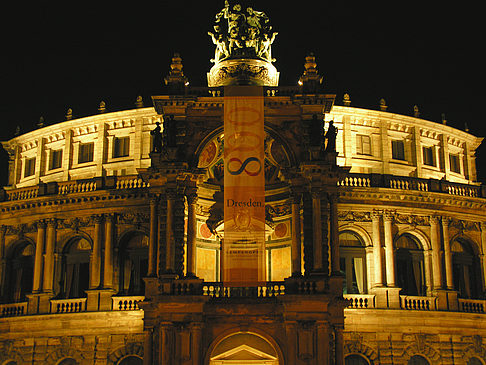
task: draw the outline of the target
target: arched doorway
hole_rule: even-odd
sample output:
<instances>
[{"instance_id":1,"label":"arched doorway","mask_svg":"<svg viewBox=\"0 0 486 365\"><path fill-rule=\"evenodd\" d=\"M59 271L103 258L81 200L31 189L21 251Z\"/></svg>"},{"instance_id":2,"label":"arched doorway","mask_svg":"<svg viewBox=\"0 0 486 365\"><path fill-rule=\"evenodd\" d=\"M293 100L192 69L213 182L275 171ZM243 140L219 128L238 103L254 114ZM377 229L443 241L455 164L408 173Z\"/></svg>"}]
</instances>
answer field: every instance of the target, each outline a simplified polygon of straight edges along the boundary
<instances>
[{"instance_id":1,"label":"arched doorway","mask_svg":"<svg viewBox=\"0 0 486 365\"><path fill-rule=\"evenodd\" d=\"M414 355L408 360L407 365L429 365L429 362L422 356L418 355Z\"/></svg>"},{"instance_id":2,"label":"arched doorway","mask_svg":"<svg viewBox=\"0 0 486 365\"><path fill-rule=\"evenodd\" d=\"M121 245L120 254L120 292L124 295L144 295L145 286L143 279L147 274L148 268L148 236L140 232L134 232L126 236Z\"/></svg>"},{"instance_id":3,"label":"arched doorway","mask_svg":"<svg viewBox=\"0 0 486 365\"><path fill-rule=\"evenodd\" d=\"M368 360L362 356L357 354L352 354L345 357L345 365L368 365L370 364Z\"/></svg>"},{"instance_id":4,"label":"arched doorway","mask_svg":"<svg viewBox=\"0 0 486 365\"><path fill-rule=\"evenodd\" d=\"M402 289L400 293L404 295L419 296L424 296L426 292L424 265L424 257L421 245L413 235L407 234L402 234L396 241L397 250L396 254L397 284Z\"/></svg>"},{"instance_id":5,"label":"arched doorway","mask_svg":"<svg viewBox=\"0 0 486 365\"><path fill-rule=\"evenodd\" d=\"M66 246L63 255L63 260L62 281L63 293L65 298L79 298L87 296L85 292L89 288L91 244L87 239L80 237L76 237L69 242Z\"/></svg>"},{"instance_id":6,"label":"arched doorway","mask_svg":"<svg viewBox=\"0 0 486 365\"><path fill-rule=\"evenodd\" d=\"M217 343L211 352L209 359L209 365L280 365L278 351L268 340L257 334L245 332L247 333L237 333L227 336Z\"/></svg>"},{"instance_id":7,"label":"arched doorway","mask_svg":"<svg viewBox=\"0 0 486 365\"><path fill-rule=\"evenodd\" d=\"M457 238L452 242L451 247L453 262L453 275L454 287L458 292L459 296L462 298L479 298L480 286L480 278L481 276L479 268L479 261L475 254L472 246L468 241L461 238Z\"/></svg>"},{"instance_id":8,"label":"arched doorway","mask_svg":"<svg viewBox=\"0 0 486 365\"><path fill-rule=\"evenodd\" d=\"M33 278L34 260L35 250L34 245L24 240L15 246L9 260L7 260L7 277L5 282L7 287L6 298L6 302L21 302L26 300L26 295L32 292Z\"/></svg>"},{"instance_id":9,"label":"arched doorway","mask_svg":"<svg viewBox=\"0 0 486 365\"><path fill-rule=\"evenodd\" d=\"M344 231L339 234L340 258L340 266L344 275L343 288L343 294L363 294L367 292L366 273L366 256L365 247L360 237L355 233L351 231Z\"/></svg>"},{"instance_id":10,"label":"arched doorway","mask_svg":"<svg viewBox=\"0 0 486 365\"><path fill-rule=\"evenodd\" d=\"M129 355L125 357L118 362L117 361L117 365L143 365L143 361L140 357L133 355Z\"/></svg>"}]
</instances>

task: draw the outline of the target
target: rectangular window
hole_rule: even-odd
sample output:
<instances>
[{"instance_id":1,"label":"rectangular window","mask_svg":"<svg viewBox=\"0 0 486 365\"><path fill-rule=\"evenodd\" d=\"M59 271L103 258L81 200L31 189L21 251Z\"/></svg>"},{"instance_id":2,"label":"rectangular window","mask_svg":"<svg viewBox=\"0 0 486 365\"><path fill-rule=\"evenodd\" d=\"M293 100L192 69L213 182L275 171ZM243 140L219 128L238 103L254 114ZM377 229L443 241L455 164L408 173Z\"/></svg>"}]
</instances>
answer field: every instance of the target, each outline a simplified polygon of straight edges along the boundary
<instances>
[{"instance_id":1,"label":"rectangular window","mask_svg":"<svg viewBox=\"0 0 486 365\"><path fill-rule=\"evenodd\" d=\"M78 162L78 163L82 163L91 162L94 160L94 142L89 142L91 143L82 143L79 145Z\"/></svg>"},{"instance_id":2,"label":"rectangular window","mask_svg":"<svg viewBox=\"0 0 486 365\"><path fill-rule=\"evenodd\" d=\"M362 135L357 135L356 138L357 138L356 142L357 142L356 148L357 150L356 151L358 155L371 155L371 140L370 136Z\"/></svg>"},{"instance_id":3,"label":"rectangular window","mask_svg":"<svg viewBox=\"0 0 486 365\"><path fill-rule=\"evenodd\" d=\"M129 145L130 139L127 135L127 137L123 137L117 138L117 136L114 140L114 144L113 157L115 158L120 157L124 157L129 156Z\"/></svg>"},{"instance_id":4,"label":"rectangular window","mask_svg":"<svg viewBox=\"0 0 486 365\"><path fill-rule=\"evenodd\" d=\"M24 176L25 177L31 176L35 174L35 169L36 159L35 157L33 158L29 158L25 159Z\"/></svg>"},{"instance_id":5,"label":"rectangular window","mask_svg":"<svg viewBox=\"0 0 486 365\"><path fill-rule=\"evenodd\" d=\"M62 149L58 149L60 150L51 150L50 159L50 163L49 170L51 170L61 168L62 164Z\"/></svg>"},{"instance_id":6,"label":"rectangular window","mask_svg":"<svg viewBox=\"0 0 486 365\"><path fill-rule=\"evenodd\" d=\"M461 172L460 163L460 158L458 154L451 154L449 155L450 169L451 171L456 173L460 173Z\"/></svg>"},{"instance_id":7,"label":"rectangular window","mask_svg":"<svg viewBox=\"0 0 486 365\"><path fill-rule=\"evenodd\" d=\"M434 155L434 148L432 147L423 147L423 164L426 165L431 166L435 166Z\"/></svg>"},{"instance_id":8,"label":"rectangular window","mask_svg":"<svg viewBox=\"0 0 486 365\"><path fill-rule=\"evenodd\" d=\"M401 140L392 140L392 159L399 160L405 160L404 142Z\"/></svg>"}]
</instances>

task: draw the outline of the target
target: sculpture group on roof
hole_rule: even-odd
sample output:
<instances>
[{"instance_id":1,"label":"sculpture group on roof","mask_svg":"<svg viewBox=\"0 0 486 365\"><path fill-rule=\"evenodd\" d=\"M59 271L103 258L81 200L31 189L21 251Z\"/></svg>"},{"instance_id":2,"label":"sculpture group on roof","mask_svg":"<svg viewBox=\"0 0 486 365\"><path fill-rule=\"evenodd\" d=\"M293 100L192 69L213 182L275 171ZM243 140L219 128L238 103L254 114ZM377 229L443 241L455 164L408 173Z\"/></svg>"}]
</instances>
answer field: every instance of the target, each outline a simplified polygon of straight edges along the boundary
<instances>
[{"instance_id":1,"label":"sculpture group on roof","mask_svg":"<svg viewBox=\"0 0 486 365\"><path fill-rule=\"evenodd\" d=\"M215 55L213 62L217 63L222 60L230 57L247 58L260 58L268 62L273 62L271 55L271 46L277 34L276 32L272 32L272 28L269 24L269 19L264 12L258 11L248 7L244 13L240 4L236 4L231 8L228 1L226 0L224 8L216 15L214 27L214 32L208 32L216 46ZM225 23L224 19L228 20Z\"/></svg>"}]
</instances>

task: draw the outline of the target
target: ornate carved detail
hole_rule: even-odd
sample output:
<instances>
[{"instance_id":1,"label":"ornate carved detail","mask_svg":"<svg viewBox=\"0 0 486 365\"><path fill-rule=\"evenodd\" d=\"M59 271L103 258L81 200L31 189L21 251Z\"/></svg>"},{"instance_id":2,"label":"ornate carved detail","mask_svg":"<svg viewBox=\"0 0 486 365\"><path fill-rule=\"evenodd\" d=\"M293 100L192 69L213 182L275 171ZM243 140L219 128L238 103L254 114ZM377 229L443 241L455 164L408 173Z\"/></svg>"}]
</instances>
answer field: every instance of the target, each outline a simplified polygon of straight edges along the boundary
<instances>
[{"instance_id":1,"label":"ornate carved detail","mask_svg":"<svg viewBox=\"0 0 486 365\"><path fill-rule=\"evenodd\" d=\"M372 219L372 215L378 213L372 212L374 213L368 212L364 212L344 211L346 212L341 211L339 212L338 213L338 218L340 221L344 221L365 222L370 222Z\"/></svg>"},{"instance_id":2,"label":"ornate carved detail","mask_svg":"<svg viewBox=\"0 0 486 365\"><path fill-rule=\"evenodd\" d=\"M80 217L76 217L74 218L66 219L58 221L61 228L70 229L76 232L78 232L80 228L84 228L90 226L91 224L91 219L87 217L79 218Z\"/></svg>"},{"instance_id":3,"label":"ornate carved detail","mask_svg":"<svg viewBox=\"0 0 486 365\"><path fill-rule=\"evenodd\" d=\"M408 224L414 226L425 226L429 225L429 221L430 217L426 216L413 215L409 214L399 214L399 213L395 215L395 222L399 224Z\"/></svg>"},{"instance_id":4,"label":"ornate carved detail","mask_svg":"<svg viewBox=\"0 0 486 365\"><path fill-rule=\"evenodd\" d=\"M473 222L461 220L453 218L451 218L449 225L449 227L454 228L460 231L481 231L481 224L478 222Z\"/></svg>"},{"instance_id":5,"label":"ornate carved detail","mask_svg":"<svg viewBox=\"0 0 486 365\"><path fill-rule=\"evenodd\" d=\"M150 214L143 212L122 212L124 213L117 214L117 223L120 224L128 224L135 225L139 227L143 224L149 223L150 219Z\"/></svg>"}]
</instances>

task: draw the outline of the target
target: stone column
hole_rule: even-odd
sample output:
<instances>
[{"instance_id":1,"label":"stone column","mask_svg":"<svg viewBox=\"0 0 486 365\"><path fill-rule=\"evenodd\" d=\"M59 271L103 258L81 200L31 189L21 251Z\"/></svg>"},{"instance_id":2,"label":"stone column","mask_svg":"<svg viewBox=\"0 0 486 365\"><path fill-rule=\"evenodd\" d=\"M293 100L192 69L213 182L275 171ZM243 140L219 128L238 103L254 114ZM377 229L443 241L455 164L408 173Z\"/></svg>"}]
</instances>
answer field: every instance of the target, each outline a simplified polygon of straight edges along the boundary
<instances>
[{"instance_id":1,"label":"stone column","mask_svg":"<svg viewBox=\"0 0 486 365\"><path fill-rule=\"evenodd\" d=\"M441 250L439 231L439 218L436 216L431 216L429 220L431 232L432 260L433 290L442 289L442 276L441 257L440 248Z\"/></svg>"},{"instance_id":2,"label":"stone column","mask_svg":"<svg viewBox=\"0 0 486 365\"><path fill-rule=\"evenodd\" d=\"M329 324L325 322L317 322L317 345L318 343L317 350L317 364L328 364L330 359L329 352L330 350L329 345L330 341L329 330Z\"/></svg>"},{"instance_id":3,"label":"stone column","mask_svg":"<svg viewBox=\"0 0 486 365\"><path fill-rule=\"evenodd\" d=\"M442 230L444 250L445 271L446 279L446 288L450 290L454 290L453 278L452 259L452 255L450 243L449 230L449 226L450 218L446 217L442 217Z\"/></svg>"},{"instance_id":4,"label":"stone column","mask_svg":"<svg viewBox=\"0 0 486 365\"><path fill-rule=\"evenodd\" d=\"M302 275L301 266L301 255L302 257L301 248L301 223L300 210L301 194L296 193L292 195L292 235L291 258L291 272L293 277L297 276L298 277Z\"/></svg>"},{"instance_id":5,"label":"stone column","mask_svg":"<svg viewBox=\"0 0 486 365\"><path fill-rule=\"evenodd\" d=\"M337 203L338 201L338 193L333 193L329 194L330 212L330 234L331 256L331 273L334 274L340 273L340 257L339 248L338 215Z\"/></svg>"},{"instance_id":6,"label":"stone column","mask_svg":"<svg viewBox=\"0 0 486 365\"><path fill-rule=\"evenodd\" d=\"M45 239L46 229L46 225L45 221L38 221L37 224L37 238L34 263L34 268L33 285L32 289L33 293L37 293L42 291L42 280L43 262L43 258Z\"/></svg>"},{"instance_id":7,"label":"stone column","mask_svg":"<svg viewBox=\"0 0 486 365\"><path fill-rule=\"evenodd\" d=\"M50 219L47 224L46 239L46 247L44 261L44 270L43 291L47 293L53 293L53 285L54 263L54 251L56 243L56 226L57 224L56 219Z\"/></svg>"},{"instance_id":8,"label":"stone column","mask_svg":"<svg viewBox=\"0 0 486 365\"><path fill-rule=\"evenodd\" d=\"M173 224L174 220L174 212L175 200L176 196L175 191L171 189L167 191L167 196L166 229L166 233L165 248L166 254L165 261L165 272L171 274L175 272L175 253L174 230Z\"/></svg>"},{"instance_id":9,"label":"stone column","mask_svg":"<svg viewBox=\"0 0 486 365\"><path fill-rule=\"evenodd\" d=\"M187 264L186 277L196 277L196 248L197 228L196 211L197 195L195 192L191 192L186 195L188 207L187 230Z\"/></svg>"},{"instance_id":10,"label":"stone column","mask_svg":"<svg viewBox=\"0 0 486 365\"><path fill-rule=\"evenodd\" d=\"M343 329L340 324L340 326L335 326L334 330L335 336L335 365L344 365L344 342Z\"/></svg>"},{"instance_id":11,"label":"stone column","mask_svg":"<svg viewBox=\"0 0 486 365\"><path fill-rule=\"evenodd\" d=\"M147 329L147 327L144 331L144 350L143 365L152 365L153 363L153 328Z\"/></svg>"},{"instance_id":12,"label":"stone column","mask_svg":"<svg viewBox=\"0 0 486 365\"><path fill-rule=\"evenodd\" d=\"M377 213L378 212L373 212L371 217L372 219L372 232L373 246L374 268L374 276L373 278L374 282L374 286L379 287L383 286L383 268L382 251L380 231L380 220L381 214Z\"/></svg>"},{"instance_id":13,"label":"stone column","mask_svg":"<svg viewBox=\"0 0 486 365\"><path fill-rule=\"evenodd\" d=\"M481 238L482 252L484 258L486 254L486 222L482 222L480 223L481 233ZM483 288L485 287L486 281L486 264L485 260L482 260L482 268L483 284Z\"/></svg>"},{"instance_id":14,"label":"stone column","mask_svg":"<svg viewBox=\"0 0 486 365\"><path fill-rule=\"evenodd\" d=\"M107 214L105 222L105 234L104 257L104 267L103 284L103 288L108 289L113 287L113 245L114 223L114 214Z\"/></svg>"},{"instance_id":15,"label":"stone column","mask_svg":"<svg viewBox=\"0 0 486 365\"><path fill-rule=\"evenodd\" d=\"M146 276L151 277L156 276L157 254L157 242L158 242L157 238L158 218L157 207L158 199L154 198L150 200L150 222L149 245L148 272Z\"/></svg>"},{"instance_id":16,"label":"stone column","mask_svg":"<svg viewBox=\"0 0 486 365\"><path fill-rule=\"evenodd\" d=\"M393 215L388 213L383 216L384 224L385 248L386 273L387 287L396 287L395 274L395 258L393 245L392 228Z\"/></svg>"},{"instance_id":17,"label":"stone column","mask_svg":"<svg viewBox=\"0 0 486 365\"><path fill-rule=\"evenodd\" d=\"M193 323L191 329L191 334L192 338L191 345L191 351L192 365L197 365L201 364L201 352L202 328L202 324L200 323Z\"/></svg>"},{"instance_id":18,"label":"stone column","mask_svg":"<svg viewBox=\"0 0 486 365\"><path fill-rule=\"evenodd\" d=\"M5 286L4 284L5 280L4 278L5 274L6 259L5 256L5 242L6 226L2 225L0 227L0 298L2 298L4 294Z\"/></svg>"},{"instance_id":19,"label":"stone column","mask_svg":"<svg viewBox=\"0 0 486 365\"><path fill-rule=\"evenodd\" d=\"M321 205L321 191L317 190L312 192L312 200L313 232L313 272L319 272L323 270L322 253L322 240Z\"/></svg>"},{"instance_id":20,"label":"stone column","mask_svg":"<svg viewBox=\"0 0 486 365\"><path fill-rule=\"evenodd\" d=\"M94 221L94 227L93 244L90 263L90 274L89 289L97 289L100 285L101 261L101 249L102 229L103 215L97 215L93 217Z\"/></svg>"}]
</instances>

